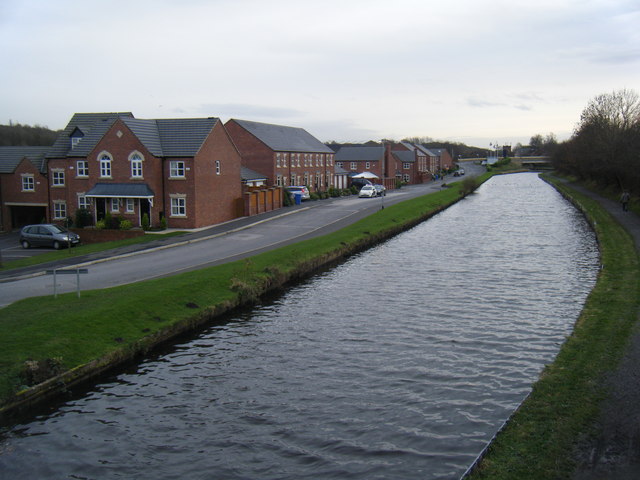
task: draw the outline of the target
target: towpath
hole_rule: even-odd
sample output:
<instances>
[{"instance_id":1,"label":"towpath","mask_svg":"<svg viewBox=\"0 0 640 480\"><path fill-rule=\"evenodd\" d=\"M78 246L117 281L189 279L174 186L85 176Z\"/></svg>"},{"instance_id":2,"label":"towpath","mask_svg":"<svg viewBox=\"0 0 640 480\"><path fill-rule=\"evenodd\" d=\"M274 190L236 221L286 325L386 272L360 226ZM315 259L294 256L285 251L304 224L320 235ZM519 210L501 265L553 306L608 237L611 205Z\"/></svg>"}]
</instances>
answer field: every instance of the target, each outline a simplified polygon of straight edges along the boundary
<instances>
[{"instance_id":1,"label":"towpath","mask_svg":"<svg viewBox=\"0 0 640 480\"><path fill-rule=\"evenodd\" d=\"M580 454L580 463L573 476L574 480L640 480L640 326L637 322L619 367L605 379L608 395L602 405L597 424L598 432L597 436L582 448ZM598 201L633 237L636 248L640 253L640 217L632 212L624 212L620 203L607 199L575 184L571 184L572 188Z\"/></svg>"}]
</instances>

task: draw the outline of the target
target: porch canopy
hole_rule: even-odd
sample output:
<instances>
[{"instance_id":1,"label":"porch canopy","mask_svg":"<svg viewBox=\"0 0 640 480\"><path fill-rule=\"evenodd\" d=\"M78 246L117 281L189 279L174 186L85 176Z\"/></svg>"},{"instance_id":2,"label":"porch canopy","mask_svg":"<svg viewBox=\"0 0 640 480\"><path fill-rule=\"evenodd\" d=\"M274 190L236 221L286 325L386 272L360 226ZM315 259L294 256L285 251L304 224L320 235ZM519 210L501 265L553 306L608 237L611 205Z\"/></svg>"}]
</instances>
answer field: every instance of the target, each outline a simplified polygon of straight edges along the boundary
<instances>
[{"instance_id":1,"label":"porch canopy","mask_svg":"<svg viewBox=\"0 0 640 480\"><path fill-rule=\"evenodd\" d=\"M367 179L380 178L372 172L366 171L359 174L353 175L352 179L353 178L360 178Z\"/></svg>"},{"instance_id":2,"label":"porch canopy","mask_svg":"<svg viewBox=\"0 0 640 480\"><path fill-rule=\"evenodd\" d=\"M153 203L154 193L146 183L96 183L92 189L85 193L85 197L98 198L112 198L116 197L121 198L130 198L147 199L151 204Z\"/></svg>"}]
</instances>

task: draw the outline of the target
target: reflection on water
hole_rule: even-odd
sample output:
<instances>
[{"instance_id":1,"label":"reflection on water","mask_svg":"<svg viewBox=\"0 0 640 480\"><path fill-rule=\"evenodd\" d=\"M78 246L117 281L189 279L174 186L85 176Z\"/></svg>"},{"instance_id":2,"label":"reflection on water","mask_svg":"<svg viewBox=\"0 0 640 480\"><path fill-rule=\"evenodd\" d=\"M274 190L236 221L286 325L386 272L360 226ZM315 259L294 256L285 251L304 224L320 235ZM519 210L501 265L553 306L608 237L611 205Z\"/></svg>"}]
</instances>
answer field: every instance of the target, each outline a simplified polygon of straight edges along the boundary
<instances>
[{"instance_id":1,"label":"reflection on water","mask_svg":"<svg viewBox=\"0 0 640 480\"><path fill-rule=\"evenodd\" d=\"M272 479L411 479L458 478L529 390L543 366L551 362L568 334L597 275L598 255L595 239L583 218L551 188L531 173L494 177L474 194L423 224L292 289L280 297L140 364L136 369L113 378L47 416L10 430L0 446L0 474L1 478Z\"/></svg>"}]
</instances>

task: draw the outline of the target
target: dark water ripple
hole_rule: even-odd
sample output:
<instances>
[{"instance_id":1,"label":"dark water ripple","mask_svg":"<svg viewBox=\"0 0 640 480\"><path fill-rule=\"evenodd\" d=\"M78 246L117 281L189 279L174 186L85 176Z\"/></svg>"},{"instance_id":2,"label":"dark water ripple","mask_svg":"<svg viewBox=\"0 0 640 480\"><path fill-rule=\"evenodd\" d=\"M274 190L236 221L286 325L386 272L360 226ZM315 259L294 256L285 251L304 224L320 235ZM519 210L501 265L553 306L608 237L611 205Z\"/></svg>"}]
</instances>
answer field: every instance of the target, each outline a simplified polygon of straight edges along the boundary
<instances>
[{"instance_id":1,"label":"dark water ripple","mask_svg":"<svg viewBox=\"0 0 640 480\"><path fill-rule=\"evenodd\" d=\"M176 346L107 381L50 414L4 432L0 445L0 478L273 479L457 479L528 392L544 365L551 362L568 334L597 275L598 255L595 239L581 215L533 174L521 174L494 178L473 195L424 224L297 287L278 298L223 325L213 327L191 341Z\"/></svg>"}]
</instances>

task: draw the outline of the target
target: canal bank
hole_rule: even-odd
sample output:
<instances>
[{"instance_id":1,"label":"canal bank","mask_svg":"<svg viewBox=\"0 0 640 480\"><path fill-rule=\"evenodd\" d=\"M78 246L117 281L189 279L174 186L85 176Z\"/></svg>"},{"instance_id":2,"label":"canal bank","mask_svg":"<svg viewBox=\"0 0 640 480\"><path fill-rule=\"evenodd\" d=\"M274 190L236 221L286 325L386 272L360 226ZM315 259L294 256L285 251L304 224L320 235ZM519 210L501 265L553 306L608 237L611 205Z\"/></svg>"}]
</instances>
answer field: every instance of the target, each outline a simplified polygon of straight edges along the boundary
<instances>
[{"instance_id":1,"label":"canal bank","mask_svg":"<svg viewBox=\"0 0 640 480\"><path fill-rule=\"evenodd\" d=\"M640 243L640 220L636 214L621 211L620 205L578 185L569 185L564 180L549 178L550 182L586 215L597 234L601 252L602 269L597 283L589 297L571 335L565 343L553 364L548 365L526 399L463 477L467 479L540 479L563 478L588 479L634 479L640 477L639 423L640 419L640 392L639 388L640 338L637 323L640 300L640 273L637 247Z\"/></svg>"},{"instance_id":2,"label":"canal bank","mask_svg":"<svg viewBox=\"0 0 640 480\"><path fill-rule=\"evenodd\" d=\"M140 357L161 343L213 321L217 317L238 307L253 303L264 293L279 289L358 252L377 244L429 218L461 199L460 184L453 184L442 191L389 207L336 233L273 251L242 261L140 284L84 293L80 299L71 294L53 298L33 298L8 306L0 312L0 320L7 335L3 335L2 368L5 374L0 387L4 405L0 413L5 421L11 421L17 412L28 410L107 370ZM21 388L21 382L26 361L45 363L49 360L59 363L65 371L33 387Z\"/></svg>"}]
</instances>

